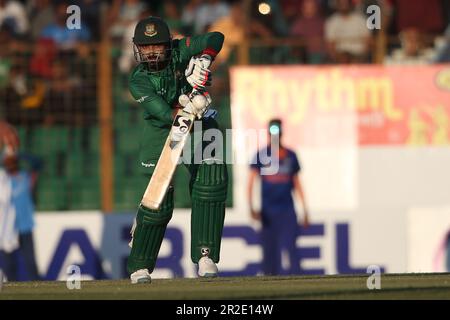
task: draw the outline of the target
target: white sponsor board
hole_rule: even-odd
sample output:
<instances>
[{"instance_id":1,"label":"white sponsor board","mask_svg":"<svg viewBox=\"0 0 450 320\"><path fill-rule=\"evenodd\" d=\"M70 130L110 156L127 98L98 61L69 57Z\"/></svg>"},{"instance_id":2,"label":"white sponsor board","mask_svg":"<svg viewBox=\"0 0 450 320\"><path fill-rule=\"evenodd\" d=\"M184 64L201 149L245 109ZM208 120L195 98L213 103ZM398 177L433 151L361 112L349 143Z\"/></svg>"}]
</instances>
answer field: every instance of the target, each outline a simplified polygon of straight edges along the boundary
<instances>
[{"instance_id":1,"label":"white sponsor board","mask_svg":"<svg viewBox=\"0 0 450 320\"><path fill-rule=\"evenodd\" d=\"M450 206L446 207L430 208L418 208L410 210L408 217L408 272L450 272Z\"/></svg>"},{"instance_id":2,"label":"white sponsor board","mask_svg":"<svg viewBox=\"0 0 450 320\"><path fill-rule=\"evenodd\" d=\"M316 172L332 172L336 162L309 150L299 150L304 170L302 175L307 198L309 202L312 227L297 238L297 245L300 255L299 265L307 273L323 273L328 274L361 272L370 265L379 265L388 273L415 272L439 272L445 270L445 252L441 250L446 233L450 229L449 222L450 216L448 191L450 187L450 173L441 164L450 162L450 148L362 148L349 157L354 165L348 167L350 171L347 183L343 175L341 182L322 184L322 192L314 181ZM129 250L127 237L134 218L134 214L121 214L105 215L99 212L66 212L62 213L40 213L36 215L37 225L35 231L37 258L40 273L50 279L66 279L65 269L71 264L80 265L85 279L102 277L121 278L126 277L125 264ZM226 275L258 274L262 255L258 237L260 225L250 220L244 187L247 179L247 166L236 165L234 172L235 192L234 207L227 209L219 268ZM176 210L169 224L154 274L154 278L179 277L196 277L196 269L190 258L190 210ZM337 185L343 186L349 184L347 192L358 192L342 202L335 197L334 192Z\"/></svg>"},{"instance_id":3,"label":"white sponsor board","mask_svg":"<svg viewBox=\"0 0 450 320\"><path fill-rule=\"evenodd\" d=\"M35 235L38 267L41 274L49 280L54 279L67 280L65 271L69 265L79 265L84 279L108 277L113 278L122 278L126 276L125 263L129 251L127 235L133 219L133 215L127 214L108 216L101 213L62 213L58 214L38 214ZM341 215L338 219L325 213L316 214L308 233L298 237L297 244L300 254L308 252L308 257L301 257L299 263L305 272L320 274L349 273L361 273L368 265L379 264L388 270L395 270L403 261L386 259L385 250L392 250L388 238L380 236L364 227L362 223L355 223ZM262 252L258 239L259 226L250 222L245 213L228 210L219 266L224 275L259 275ZM169 225L159 256L160 260L165 262L154 271L154 278L183 277L196 277L196 269L190 258L190 212L186 210L176 210L173 218Z\"/></svg>"}]
</instances>

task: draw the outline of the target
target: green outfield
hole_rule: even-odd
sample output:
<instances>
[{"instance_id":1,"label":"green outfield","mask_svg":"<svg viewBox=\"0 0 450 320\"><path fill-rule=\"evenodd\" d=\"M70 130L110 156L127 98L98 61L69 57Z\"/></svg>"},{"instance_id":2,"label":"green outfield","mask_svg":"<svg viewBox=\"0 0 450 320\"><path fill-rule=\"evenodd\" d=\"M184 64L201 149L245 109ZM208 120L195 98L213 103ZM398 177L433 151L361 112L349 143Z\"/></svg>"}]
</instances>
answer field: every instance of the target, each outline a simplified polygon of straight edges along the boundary
<instances>
[{"instance_id":1,"label":"green outfield","mask_svg":"<svg viewBox=\"0 0 450 320\"><path fill-rule=\"evenodd\" d=\"M131 285L128 280L110 281L83 281L79 290L68 290L65 282L29 282L5 283L0 294L0 299L120 299L229 299L450 299L450 274L387 274L381 276L381 290L368 290L366 285L367 279L366 275L346 276L313 276L267 277L237 277L209 279L156 279L150 284Z\"/></svg>"}]
</instances>

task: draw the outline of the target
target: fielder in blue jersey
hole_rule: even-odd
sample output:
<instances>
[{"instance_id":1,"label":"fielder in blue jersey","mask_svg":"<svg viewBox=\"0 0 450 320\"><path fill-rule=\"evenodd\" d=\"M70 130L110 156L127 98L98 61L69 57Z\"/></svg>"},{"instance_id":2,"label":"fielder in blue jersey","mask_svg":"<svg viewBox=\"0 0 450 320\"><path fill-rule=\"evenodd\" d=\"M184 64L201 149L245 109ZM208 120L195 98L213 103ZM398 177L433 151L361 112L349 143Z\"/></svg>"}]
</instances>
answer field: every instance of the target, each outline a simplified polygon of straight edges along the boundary
<instances>
[{"instance_id":1,"label":"fielder in blue jersey","mask_svg":"<svg viewBox=\"0 0 450 320\"><path fill-rule=\"evenodd\" d=\"M304 209L303 226L307 228L309 219L305 199L299 174L301 170L301 166L295 152L281 145L281 120L275 119L269 122L269 146L259 151L252 162L248 186L248 198L252 218L262 222L261 240L263 251L263 271L265 275L294 274L300 274L299 259L296 246L296 241L299 231L292 193L293 190L299 197ZM252 205L252 198L254 182L258 176L261 180L261 212L257 212ZM276 173L265 174L263 169L269 165L266 158L270 159L270 162L277 161L279 167ZM284 250L289 256L289 269L283 269L281 257Z\"/></svg>"},{"instance_id":2,"label":"fielder in blue jersey","mask_svg":"<svg viewBox=\"0 0 450 320\"><path fill-rule=\"evenodd\" d=\"M38 172L41 167L41 160L33 156L24 154L18 155L14 153L3 156L3 168L0 169L5 171L8 178L8 184L11 189L10 204L14 208L15 218L14 230L18 233L19 248L11 252L0 251L0 259L3 263L4 271L9 281L14 281L18 280L17 252L21 253L27 273L27 280L40 280L37 268L34 249L33 230L35 224L34 219L34 206L32 196L32 191L36 183ZM27 162L32 170L26 170L20 169L19 162Z\"/></svg>"}]
</instances>

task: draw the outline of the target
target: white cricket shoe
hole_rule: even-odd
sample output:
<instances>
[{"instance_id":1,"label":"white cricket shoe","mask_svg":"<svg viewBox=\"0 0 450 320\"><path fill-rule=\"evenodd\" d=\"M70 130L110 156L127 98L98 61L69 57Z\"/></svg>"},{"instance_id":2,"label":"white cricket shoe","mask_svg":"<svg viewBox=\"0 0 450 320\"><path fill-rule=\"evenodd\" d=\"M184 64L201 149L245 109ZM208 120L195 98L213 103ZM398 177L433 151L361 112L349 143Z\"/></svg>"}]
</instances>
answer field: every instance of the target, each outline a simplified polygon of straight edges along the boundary
<instances>
[{"instance_id":1,"label":"white cricket shoe","mask_svg":"<svg viewBox=\"0 0 450 320\"><path fill-rule=\"evenodd\" d=\"M217 277L218 273L218 269L215 263L208 256L204 256L199 260L198 265L198 275L201 277Z\"/></svg>"},{"instance_id":2,"label":"white cricket shoe","mask_svg":"<svg viewBox=\"0 0 450 320\"><path fill-rule=\"evenodd\" d=\"M151 277L149 271L148 273L148 269L140 269L133 273L132 273L130 277L131 281L132 284L143 283L150 283L151 281Z\"/></svg>"}]
</instances>

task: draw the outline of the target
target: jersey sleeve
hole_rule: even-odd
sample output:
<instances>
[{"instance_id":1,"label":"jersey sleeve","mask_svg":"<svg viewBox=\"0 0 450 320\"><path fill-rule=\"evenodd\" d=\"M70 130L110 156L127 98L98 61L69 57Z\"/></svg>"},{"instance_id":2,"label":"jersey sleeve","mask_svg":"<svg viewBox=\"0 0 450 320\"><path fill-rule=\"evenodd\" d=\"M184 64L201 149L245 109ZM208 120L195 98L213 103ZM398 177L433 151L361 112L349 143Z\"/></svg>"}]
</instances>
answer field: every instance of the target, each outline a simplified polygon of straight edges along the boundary
<instances>
[{"instance_id":1,"label":"jersey sleeve","mask_svg":"<svg viewBox=\"0 0 450 320\"><path fill-rule=\"evenodd\" d=\"M180 48L181 58L183 61L187 61L193 56L201 54L208 54L214 59L221 49L224 41L224 35L220 32L214 31L202 35L198 35L190 37L183 38L180 42Z\"/></svg>"},{"instance_id":2,"label":"jersey sleeve","mask_svg":"<svg viewBox=\"0 0 450 320\"><path fill-rule=\"evenodd\" d=\"M297 156L293 151L292 154L293 163L292 168L292 173L293 175L296 174L301 171L301 167L300 162Z\"/></svg>"},{"instance_id":3,"label":"jersey sleeve","mask_svg":"<svg viewBox=\"0 0 450 320\"><path fill-rule=\"evenodd\" d=\"M150 82L146 81L139 76L133 75L130 79L129 84L130 92L133 97L144 109L147 115L148 116L157 120L164 126L172 124L173 120L173 111L167 102L162 99L155 91L154 88L151 87Z\"/></svg>"}]
</instances>

